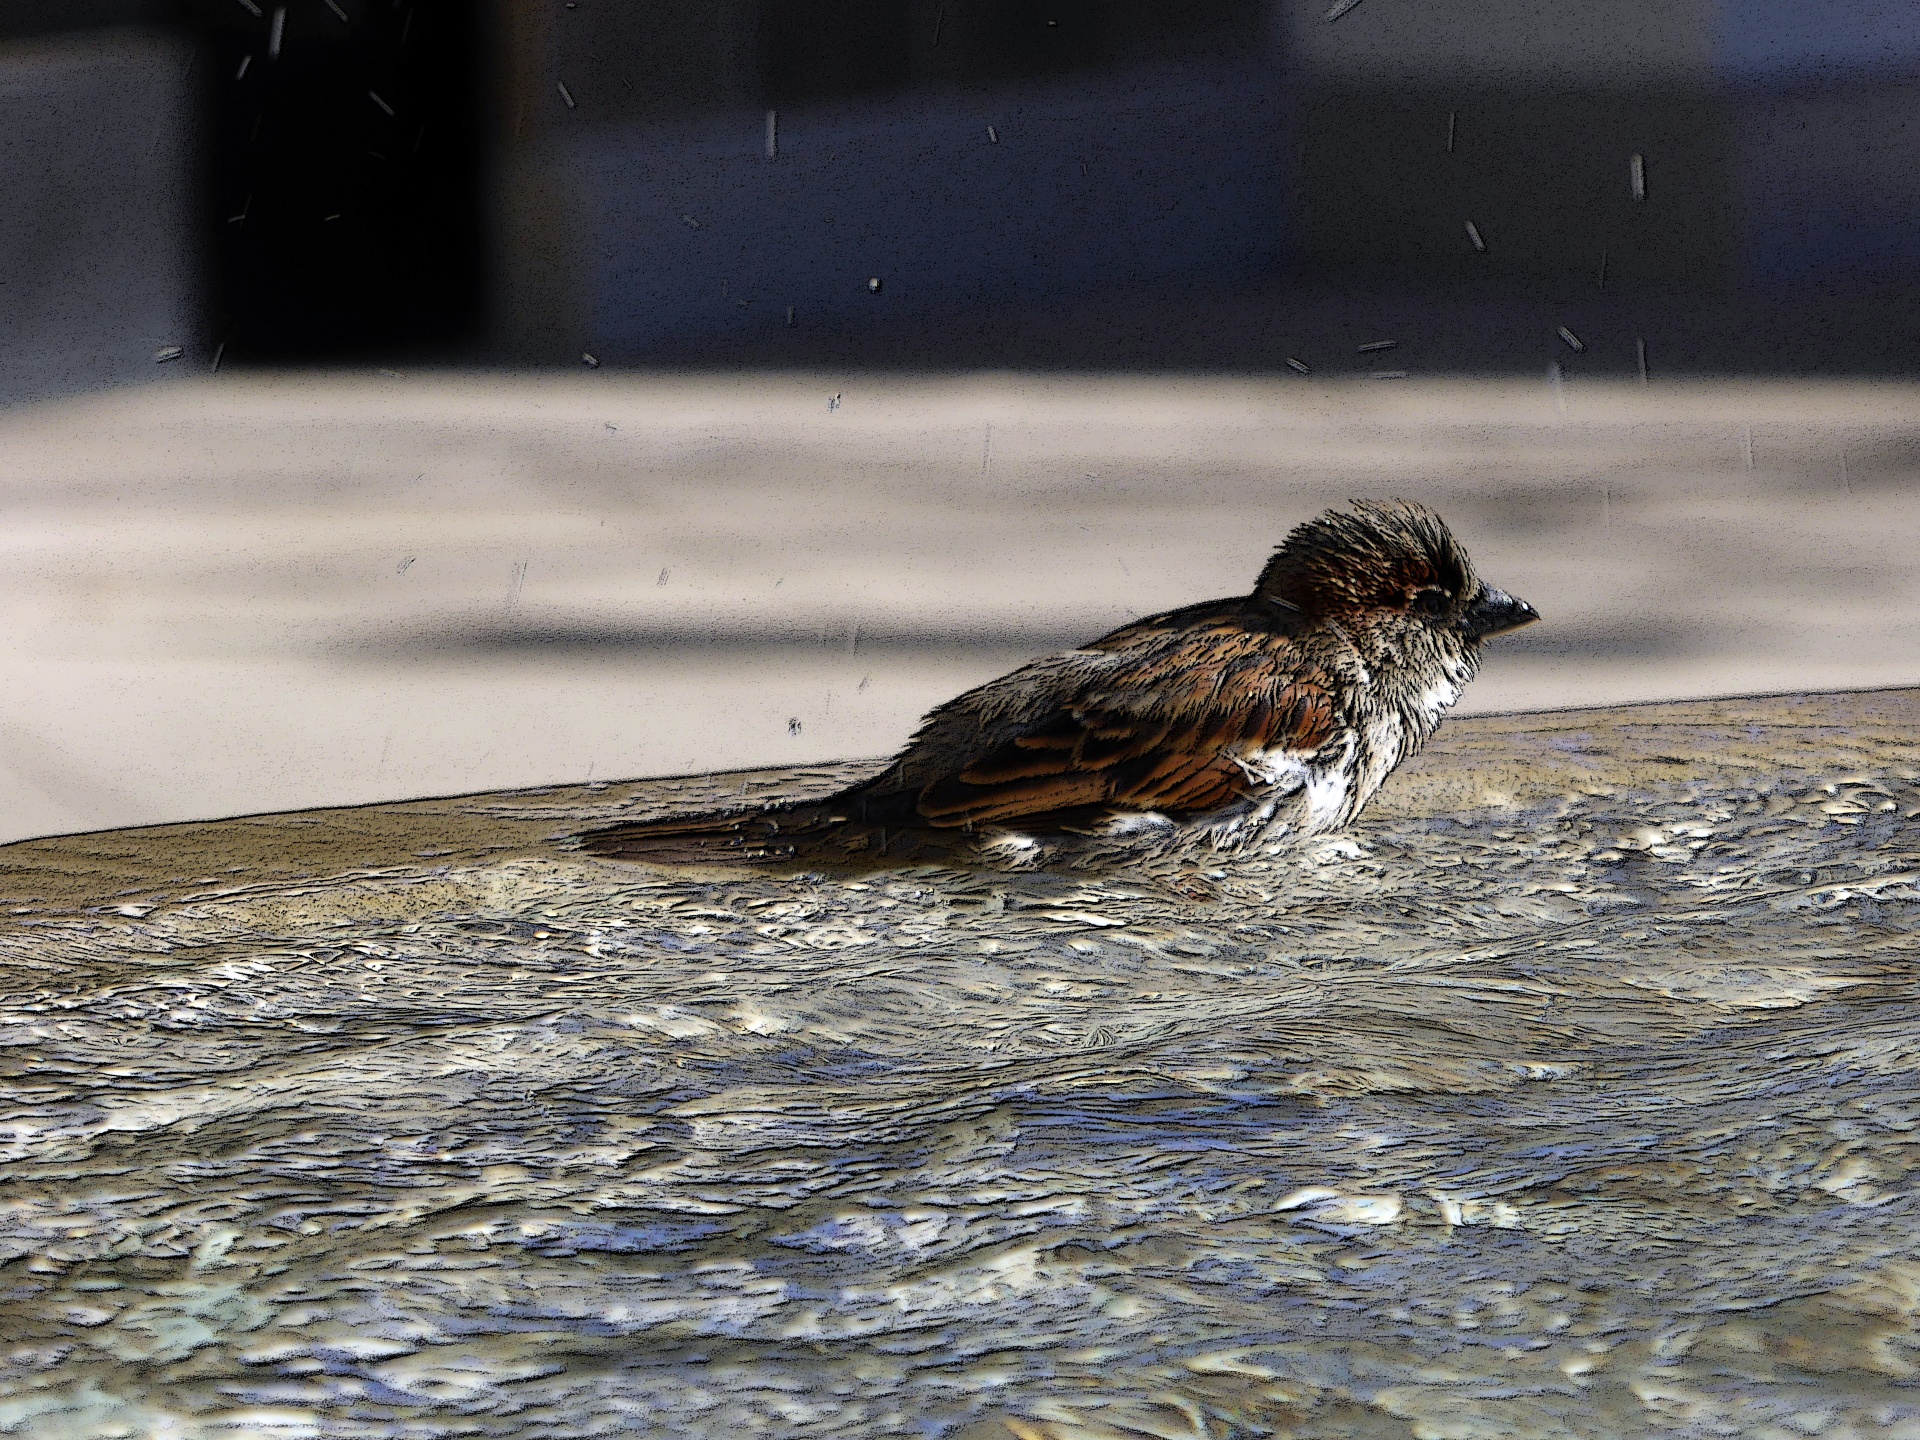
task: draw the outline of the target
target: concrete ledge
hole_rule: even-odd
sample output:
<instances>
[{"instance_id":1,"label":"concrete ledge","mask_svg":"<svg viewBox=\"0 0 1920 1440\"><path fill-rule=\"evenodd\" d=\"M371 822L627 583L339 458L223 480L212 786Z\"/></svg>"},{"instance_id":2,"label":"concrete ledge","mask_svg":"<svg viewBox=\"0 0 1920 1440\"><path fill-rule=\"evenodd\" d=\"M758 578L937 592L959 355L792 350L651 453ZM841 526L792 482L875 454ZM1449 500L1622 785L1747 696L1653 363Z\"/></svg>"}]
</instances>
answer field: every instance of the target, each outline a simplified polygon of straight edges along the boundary
<instances>
[{"instance_id":1,"label":"concrete ledge","mask_svg":"<svg viewBox=\"0 0 1920 1440\"><path fill-rule=\"evenodd\" d=\"M713 880L583 859L565 837L616 816L833 787L851 766L536 790L30 841L0 849L8 1075L0 1423L34 1434L606 1433L1033 1436L1643 1434L1668 1423L1744 1435L1920 1425L1912 1379L1916 920L1920 915L1920 689L1457 719L1352 834L1233 876L1217 903L1179 906L1126 883L915 870L848 882L756 875Z\"/></svg>"}]
</instances>

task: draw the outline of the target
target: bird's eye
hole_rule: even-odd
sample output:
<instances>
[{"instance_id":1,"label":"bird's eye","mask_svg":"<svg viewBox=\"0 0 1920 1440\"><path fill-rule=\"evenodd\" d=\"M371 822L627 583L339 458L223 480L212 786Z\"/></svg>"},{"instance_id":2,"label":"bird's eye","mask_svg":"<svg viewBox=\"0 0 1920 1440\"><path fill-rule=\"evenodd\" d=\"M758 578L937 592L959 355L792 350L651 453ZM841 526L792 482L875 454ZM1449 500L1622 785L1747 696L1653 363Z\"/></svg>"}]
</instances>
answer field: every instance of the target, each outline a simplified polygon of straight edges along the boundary
<instances>
[{"instance_id":1,"label":"bird's eye","mask_svg":"<svg viewBox=\"0 0 1920 1440\"><path fill-rule=\"evenodd\" d=\"M1413 598L1412 605L1417 612L1427 615L1438 615L1445 612L1451 604L1452 596L1441 587L1429 586L1418 591Z\"/></svg>"}]
</instances>

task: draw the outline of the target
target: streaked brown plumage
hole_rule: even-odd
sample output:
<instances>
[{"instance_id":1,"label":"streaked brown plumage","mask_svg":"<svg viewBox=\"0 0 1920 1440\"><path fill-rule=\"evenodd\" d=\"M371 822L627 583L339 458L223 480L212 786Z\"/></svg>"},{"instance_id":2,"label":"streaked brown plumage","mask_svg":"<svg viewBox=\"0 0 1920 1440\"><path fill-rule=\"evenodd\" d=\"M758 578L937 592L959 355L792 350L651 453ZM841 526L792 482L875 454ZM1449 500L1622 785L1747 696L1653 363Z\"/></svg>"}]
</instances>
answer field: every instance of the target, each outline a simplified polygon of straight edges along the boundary
<instances>
[{"instance_id":1,"label":"streaked brown plumage","mask_svg":"<svg viewBox=\"0 0 1920 1440\"><path fill-rule=\"evenodd\" d=\"M1481 640L1538 618L1530 606L1481 583L1442 520L1421 505L1356 503L1295 528L1269 562L1249 596L1202 603L1131 623L1078 649L1038 660L935 708L886 771L824 802L622 826L584 837L585 849L610 857L667 862L912 856L963 851L1007 865L1099 863L1178 853L1243 852L1350 822L1399 762L1418 749L1475 672Z\"/></svg>"}]
</instances>

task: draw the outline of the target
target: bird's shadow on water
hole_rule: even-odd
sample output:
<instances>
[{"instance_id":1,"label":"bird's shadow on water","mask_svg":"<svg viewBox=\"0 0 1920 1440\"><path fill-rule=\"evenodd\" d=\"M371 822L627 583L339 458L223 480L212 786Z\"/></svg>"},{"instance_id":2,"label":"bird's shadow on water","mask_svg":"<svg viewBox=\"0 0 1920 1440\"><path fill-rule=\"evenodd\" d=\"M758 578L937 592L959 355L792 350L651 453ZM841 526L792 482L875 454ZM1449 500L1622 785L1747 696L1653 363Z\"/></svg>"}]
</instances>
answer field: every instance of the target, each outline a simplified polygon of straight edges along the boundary
<instances>
[{"instance_id":1,"label":"bird's shadow on water","mask_svg":"<svg viewBox=\"0 0 1920 1440\"><path fill-rule=\"evenodd\" d=\"M863 883L882 878L923 881L955 897L992 893L1040 902L1061 900L1094 886L1116 896L1121 892L1182 904L1207 903L1218 897L1215 886L1188 866L1101 862L1010 864L979 854L968 831L903 829L867 836L864 848L824 842L800 845L787 855L676 860L619 856L595 850L596 837L612 837L631 827L625 824L584 831L566 841L566 848L608 864L697 881L734 884L757 879L785 883L819 881Z\"/></svg>"}]
</instances>

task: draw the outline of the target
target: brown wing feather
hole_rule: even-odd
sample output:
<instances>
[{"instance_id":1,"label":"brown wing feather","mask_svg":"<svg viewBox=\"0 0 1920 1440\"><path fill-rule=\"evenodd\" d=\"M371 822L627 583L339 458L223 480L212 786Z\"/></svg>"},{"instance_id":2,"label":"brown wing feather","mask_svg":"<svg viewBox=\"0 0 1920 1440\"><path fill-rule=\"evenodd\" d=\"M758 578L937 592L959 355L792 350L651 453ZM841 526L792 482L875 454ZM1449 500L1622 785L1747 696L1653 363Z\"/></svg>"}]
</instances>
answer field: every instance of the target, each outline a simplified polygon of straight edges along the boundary
<instances>
[{"instance_id":1,"label":"brown wing feather","mask_svg":"<svg viewBox=\"0 0 1920 1440\"><path fill-rule=\"evenodd\" d=\"M1101 675L1099 693L1076 696L1060 712L922 788L916 808L928 823L942 827L1013 821L1094 806L1190 815L1219 808L1250 792L1255 784L1237 762L1247 751L1276 749L1308 753L1320 748L1334 728L1333 702L1324 675L1301 672L1297 651L1268 637L1209 627L1152 648L1135 669Z\"/></svg>"}]
</instances>

